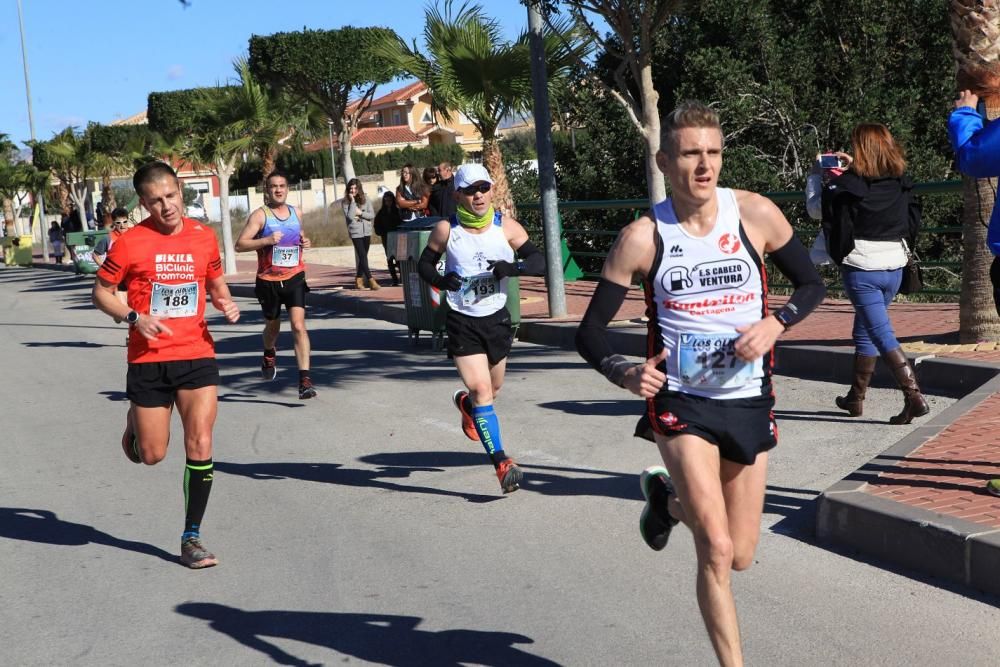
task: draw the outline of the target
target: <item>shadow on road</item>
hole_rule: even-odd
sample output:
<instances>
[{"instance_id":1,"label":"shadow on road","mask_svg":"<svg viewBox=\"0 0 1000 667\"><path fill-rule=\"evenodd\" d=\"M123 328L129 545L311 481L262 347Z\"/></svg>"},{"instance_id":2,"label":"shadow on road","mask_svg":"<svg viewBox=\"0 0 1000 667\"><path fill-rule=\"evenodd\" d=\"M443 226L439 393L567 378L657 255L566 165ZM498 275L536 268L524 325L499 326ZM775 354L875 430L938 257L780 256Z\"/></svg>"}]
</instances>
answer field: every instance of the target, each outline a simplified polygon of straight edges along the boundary
<instances>
[{"instance_id":1,"label":"shadow on road","mask_svg":"<svg viewBox=\"0 0 1000 667\"><path fill-rule=\"evenodd\" d=\"M89 526L61 520L52 511L26 508L8 508L0 507L0 538L14 539L52 545L81 546L91 543L117 548L155 557L174 563L178 562L177 556L155 546L139 542L120 539Z\"/></svg>"},{"instance_id":2,"label":"shadow on road","mask_svg":"<svg viewBox=\"0 0 1000 667\"><path fill-rule=\"evenodd\" d=\"M519 465L526 473L520 489L553 496L592 496L634 500L642 499L636 474L585 468L579 468L525 463L519 460ZM485 454L478 452L463 452L429 451L425 452L395 452L368 455L358 459L364 463L406 470L414 470L469 466L483 466L486 461ZM573 476L553 474L555 472L569 473Z\"/></svg>"},{"instance_id":3,"label":"shadow on road","mask_svg":"<svg viewBox=\"0 0 1000 667\"><path fill-rule=\"evenodd\" d=\"M244 646L261 652L278 664L299 666L314 665L287 652L264 638L288 639L324 647L371 663L396 666L433 665L443 667L458 667L465 664L496 666L519 665L530 667L551 667L559 664L522 650L514 645L534 643L531 638L513 633L458 629L437 631L417 629L423 618L409 616L347 613L268 610L252 612L220 604L187 602L174 608L180 614L208 621L211 628L229 636Z\"/></svg>"},{"instance_id":4,"label":"shadow on road","mask_svg":"<svg viewBox=\"0 0 1000 667\"><path fill-rule=\"evenodd\" d=\"M260 480L274 480L291 479L356 487L375 488L398 491L460 498L472 503L484 503L498 500L502 497L451 491L422 486L399 484L385 480L406 478L415 472L441 472L441 467L383 467L373 470L347 468L337 463L300 463L288 462L266 463L236 463L216 461L214 465L215 471Z\"/></svg>"}]
</instances>

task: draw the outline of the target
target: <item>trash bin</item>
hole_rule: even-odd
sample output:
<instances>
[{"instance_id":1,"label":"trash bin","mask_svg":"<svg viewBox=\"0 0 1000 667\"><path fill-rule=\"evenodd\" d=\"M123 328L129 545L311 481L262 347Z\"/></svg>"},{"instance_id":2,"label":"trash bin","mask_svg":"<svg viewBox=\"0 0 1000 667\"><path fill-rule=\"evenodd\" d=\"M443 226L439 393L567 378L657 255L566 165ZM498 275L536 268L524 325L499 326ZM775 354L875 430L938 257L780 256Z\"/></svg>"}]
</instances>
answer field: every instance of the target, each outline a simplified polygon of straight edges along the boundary
<instances>
[{"instance_id":1,"label":"trash bin","mask_svg":"<svg viewBox=\"0 0 1000 667\"><path fill-rule=\"evenodd\" d=\"M83 232L71 232L66 235L66 245L72 249L76 272L84 274L95 274L99 267L93 259L93 250L99 240L108 235L108 230L90 230Z\"/></svg>"},{"instance_id":2,"label":"trash bin","mask_svg":"<svg viewBox=\"0 0 1000 667\"><path fill-rule=\"evenodd\" d=\"M34 238L30 235L22 235L20 236L3 237L3 250L4 264L7 266L15 266L28 267L32 265L33 259L33 244Z\"/></svg>"},{"instance_id":3,"label":"trash bin","mask_svg":"<svg viewBox=\"0 0 1000 667\"><path fill-rule=\"evenodd\" d=\"M444 338L445 319L450 306L439 290L429 285L420 278L417 269L418 259L426 246L433 227L443 218L427 217L409 221L387 235L390 252L399 264L410 340L415 345L418 341L420 331L429 331L432 336L432 349L440 349ZM515 277L508 280L507 305L515 332L520 322L519 280ZM437 265L438 272L443 275L446 257L443 253Z\"/></svg>"}]
</instances>

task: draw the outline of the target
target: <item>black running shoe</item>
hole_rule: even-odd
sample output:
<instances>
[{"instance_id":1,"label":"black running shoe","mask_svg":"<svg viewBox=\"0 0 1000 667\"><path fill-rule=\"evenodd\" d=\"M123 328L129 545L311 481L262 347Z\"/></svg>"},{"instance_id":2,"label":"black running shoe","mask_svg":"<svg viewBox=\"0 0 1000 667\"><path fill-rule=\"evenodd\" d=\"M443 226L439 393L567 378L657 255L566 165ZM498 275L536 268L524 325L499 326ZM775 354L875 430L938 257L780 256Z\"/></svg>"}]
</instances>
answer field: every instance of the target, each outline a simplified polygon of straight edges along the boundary
<instances>
[{"instance_id":1,"label":"black running shoe","mask_svg":"<svg viewBox=\"0 0 1000 667\"><path fill-rule=\"evenodd\" d=\"M661 466L652 466L642 472L640 478L640 486L646 502L640 517L639 527L642 538L651 549L659 551L665 547L668 541L671 530L679 522L668 513L668 498L676 493L666 469Z\"/></svg>"},{"instance_id":2,"label":"black running shoe","mask_svg":"<svg viewBox=\"0 0 1000 667\"><path fill-rule=\"evenodd\" d=\"M274 379L276 375L276 357L264 355L263 358L261 368L262 378L266 381L270 381Z\"/></svg>"},{"instance_id":3,"label":"black running shoe","mask_svg":"<svg viewBox=\"0 0 1000 667\"><path fill-rule=\"evenodd\" d=\"M312 383L310 378L306 377L301 380L299 386L299 399L304 400L315 397L317 393Z\"/></svg>"}]
</instances>

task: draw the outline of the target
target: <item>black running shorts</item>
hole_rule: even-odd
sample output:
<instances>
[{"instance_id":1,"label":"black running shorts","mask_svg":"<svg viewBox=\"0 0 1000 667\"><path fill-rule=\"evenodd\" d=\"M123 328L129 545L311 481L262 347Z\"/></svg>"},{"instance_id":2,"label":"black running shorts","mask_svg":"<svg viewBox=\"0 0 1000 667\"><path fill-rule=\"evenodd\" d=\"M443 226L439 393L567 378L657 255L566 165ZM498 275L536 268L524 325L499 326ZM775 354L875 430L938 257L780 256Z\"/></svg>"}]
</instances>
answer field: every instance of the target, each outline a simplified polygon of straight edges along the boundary
<instances>
[{"instance_id":1,"label":"black running shorts","mask_svg":"<svg viewBox=\"0 0 1000 667\"><path fill-rule=\"evenodd\" d=\"M509 312L505 307L490 315L481 317L474 317L462 314L456 311L449 311L446 318L447 348L450 357L468 356L478 354L486 354L490 365L494 365L505 359L509 354L513 341L514 333Z\"/></svg>"},{"instance_id":2,"label":"black running shorts","mask_svg":"<svg viewBox=\"0 0 1000 667\"><path fill-rule=\"evenodd\" d=\"M295 307L305 308L305 296L309 289L305 279L305 272L301 271L287 280L281 281L264 280L258 277L255 286L255 294L261 306L264 317L268 320L280 319L282 304L288 309Z\"/></svg>"},{"instance_id":3,"label":"black running shorts","mask_svg":"<svg viewBox=\"0 0 1000 667\"><path fill-rule=\"evenodd\" d=\"M770 450L777 445L778 433L773 413L774 399L771 395L732 399L714 399L673 391L661 391L654 399L647 399L647 414L643 416L636 428L635 436L653 440L653 432L668 437L690 434L697 436L717 446L723 459L746 465L753 465L758 453Z\"/></svg>"},{"instance_id":4,"label":"black running shorts","mask_svg":"<svg viewBox=\"0 0 1000 667\"><path fill-rule=\"evenodd\" d=\"M213 357L193 360L141 363L128 363L126 390L128 400L141 407L168 407L173 403L177 390L193 389L220 384L220 378L217 363Z\"/></svg>"}]
</instances>

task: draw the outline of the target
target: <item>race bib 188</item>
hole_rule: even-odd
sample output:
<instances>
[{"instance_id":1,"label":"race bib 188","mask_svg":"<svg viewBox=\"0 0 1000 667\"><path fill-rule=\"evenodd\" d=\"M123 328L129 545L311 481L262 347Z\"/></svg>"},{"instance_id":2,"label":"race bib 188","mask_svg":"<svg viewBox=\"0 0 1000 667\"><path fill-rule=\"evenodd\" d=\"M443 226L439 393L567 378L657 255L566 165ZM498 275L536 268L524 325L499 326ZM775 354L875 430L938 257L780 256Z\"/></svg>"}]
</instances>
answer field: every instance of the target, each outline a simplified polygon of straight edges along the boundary
<instances>
[{"instance_id":1,"label":"race bib 188","mask_svg":"<svg viewBox=\"0 0 1000 667\"><path fill-rule=\"evenodd\" d=\"M190 317L197 314L199 301L199 287L197 282L170 285L154 282L152 292L150 311L150 315L168 318Z\"/></svg>"}]
</instances>

